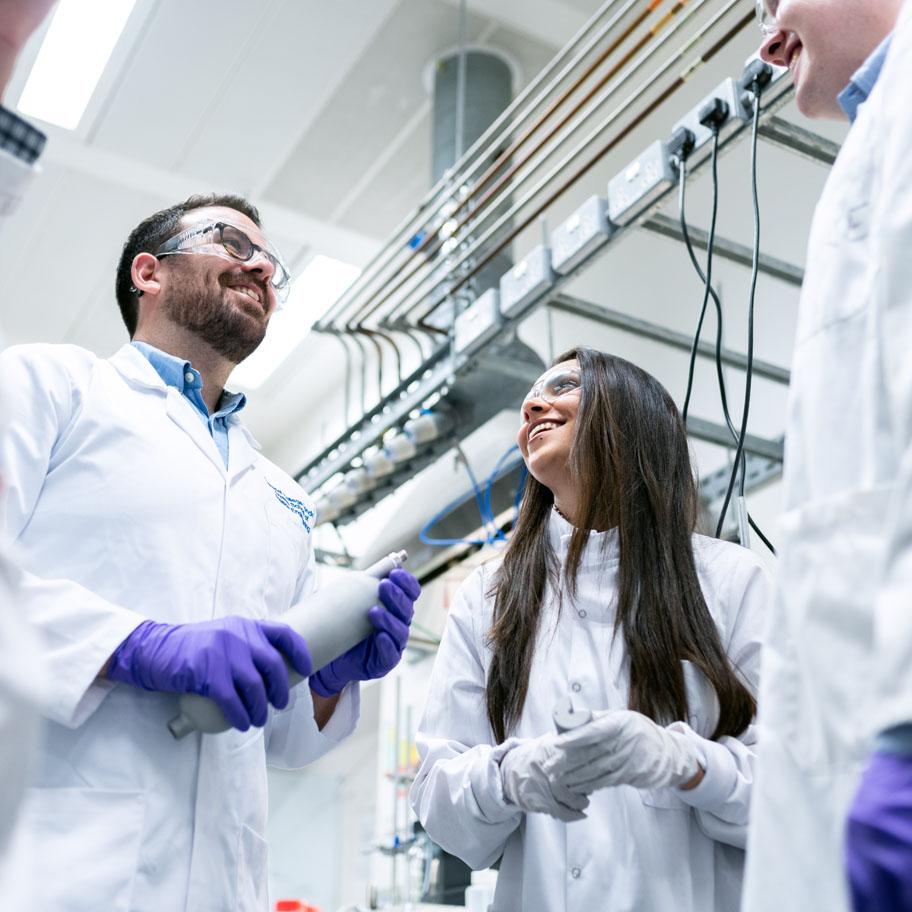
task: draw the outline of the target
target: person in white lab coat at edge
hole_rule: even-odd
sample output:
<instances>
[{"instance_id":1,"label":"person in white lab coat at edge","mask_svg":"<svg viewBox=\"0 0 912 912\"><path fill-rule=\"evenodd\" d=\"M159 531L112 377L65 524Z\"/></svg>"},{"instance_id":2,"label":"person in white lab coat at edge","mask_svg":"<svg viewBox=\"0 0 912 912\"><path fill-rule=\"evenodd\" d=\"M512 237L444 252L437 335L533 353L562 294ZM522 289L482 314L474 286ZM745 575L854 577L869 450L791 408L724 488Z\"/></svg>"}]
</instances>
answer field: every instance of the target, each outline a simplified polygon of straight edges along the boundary
<instances>
[{"instance_id":1,"label":"person in white lab coat at edge","mask_svg":"<svg viewBox=\"0 0 912 912\"><path fill-rule=\"evenodd\" d=\"M888 912L912 909L912 445L912 106L912 3L890 0L767 0L758 7L766 37L759 52L766 61L790 68L798 110L810 117L849 120L853 123L829 176L813 218L797 322L787 423L778 593L766 632L759 717L759 752L745 886L745 912L846 912Z\"/></svg>"},{"instance_id":2,"label":"person in white lab coat at edge","mask_svg":"<svg viewBox=\"0 0 912 912\"><path fill-rule=\"evenodd\" d=\"M34 849L26 843L23 829L16 827L29 769L37 747L38 724L45 679L37 638L23 615L18 594L20 579L18 569L8 552L8 545L0 534L0 910L28 909L35 898L30 867ZM44 134L6 107L0 104L0 233L17 208L37 172L37 164L47 140ZM47 14L54 0L6 0L0 7L0 102L3 98L21 48ZM6 419L9 391L0 386L0 427ZM0 490L3 485L3 466L0 462ZM5 343L0 324L0 350Z\"/></svg>"},{"instance_id":3,"label":"person in white lab coat at edge","mask_svg":"<svg viewBox=\"0 0 912 912\"><path fill-rule=\"evenodd\" d=\"M231 369L257 347L290 279L251 205L237 196L202 196L154 214L135 227L124 247L116 277L117 301L132 340L107 361L72 345L19 345L0 353L0 388L12 391L9 420L0 434L0 462L5 472L1 517L27 574L21 603L44 638L51 686L45 733L23 817L40 850L38 872L47 907L72 912L249 912L267 912L265 761L284 768L302 767L330 749L355 728L359 704L357 682L389 673L402 656L419 587L413 576L398 569L378 586L382 609L372 612L375 633L326 668L313 670L305 640L275 619L312 590L314 584L313 509L308 494L264 456L238 418L245 397L223 390ZM172 738L166 724L176 711L176 692L199 692L215 699L234 728L221 734ZM285 658L310 681L289 691Z\"/></svg>"},{"instance_id":4,"label":"person in white lab coat at edge","mask_svg":"<svg viewBox=\"0 0 912 912\"><path fill-rule=\"evenodd\" d=\"M650 375L622 359L584 348L567 352L539 379L522 405L518 442L530 474L513 534L504 556L481 566L465 581L454 601L432 675L428 699L417 737L421 765L410 798L430 838L477 870L501 861L493 909L503 912L736 912L739 902L753 764L755 699L760 651L759 633L772 584L759 558L737 545L694 534L698 497L682 419L666 390ZM565 734L556 734L553 708L570 698L576 711L593 710L593 720Z\"/></svg>"}]
</instances>

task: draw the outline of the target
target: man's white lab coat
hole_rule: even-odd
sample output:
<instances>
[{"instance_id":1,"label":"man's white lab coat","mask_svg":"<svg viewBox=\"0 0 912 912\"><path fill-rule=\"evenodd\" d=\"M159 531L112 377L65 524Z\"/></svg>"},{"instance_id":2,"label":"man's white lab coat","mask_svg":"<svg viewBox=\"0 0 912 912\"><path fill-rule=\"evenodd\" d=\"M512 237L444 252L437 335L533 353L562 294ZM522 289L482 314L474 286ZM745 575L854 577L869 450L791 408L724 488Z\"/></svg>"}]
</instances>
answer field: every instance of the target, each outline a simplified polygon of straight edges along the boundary
<instances>
[{"instance_id":1,"label":"man's white lab coat","mask_svg":"<svg viewBox=\"0 0 912 912\"><path fill-rule=\"evenodd\" d=\"M11 420L0 438L0 461L8 475L4 499L7 538L14 541L29 575L23 593L30 619L44 636L51 680L49 723L25 814L41 851L39 876L53 909L116 912L266 910L266 757L274 765L299 768L322 754L353 729L358 709L357 688L347 688L324 731L317 731L307 684L295 689L289 709L272 715L266 728L173 740L165 724L176 713L176 697L97 679L98 673L118 644L146 617L177 624L233 614L264 618L279 615L314 587L310 500L290 478L258 453L254 440L235 417L230 418L228 468L195 408L176 389L167 387L143 355L128 344L108 361L73 346L20 346L0 354L0 385L13 391Z\"/></svg>"},{"instance_id":2,"label":"man's white lab coat","mask_svg":"<svg viewBox=\"0 0 912 912\"><path fill-rule=\"evenodd\" d=\"M912 112L908 90L912 77L912 4L906 4L880 77L852 127L814 214L798 322L787 430L779 592L766 637L760 705L760 746L745 890L745 912L847 912L849 905L843 862L843 839L848 808L874 735L889 726L912 720Z\"/></svg>"}]
</instances>

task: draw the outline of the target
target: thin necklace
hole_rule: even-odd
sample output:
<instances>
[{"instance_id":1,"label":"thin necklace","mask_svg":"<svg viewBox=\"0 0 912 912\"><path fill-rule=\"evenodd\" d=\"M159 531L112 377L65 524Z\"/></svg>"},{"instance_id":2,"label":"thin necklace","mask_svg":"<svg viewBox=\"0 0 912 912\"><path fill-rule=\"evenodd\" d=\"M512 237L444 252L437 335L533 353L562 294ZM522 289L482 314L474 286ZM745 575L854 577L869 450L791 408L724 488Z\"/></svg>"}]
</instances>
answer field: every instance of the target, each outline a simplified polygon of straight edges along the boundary
<instances>
[{"instance_id":1,"label":"thin necklace","mask_svg":"<svg viewBox=\"0 0 912 912\"><path fill-rule=\"evenodd\" d=\"M573 524L571 520L557 507L556 503L553 504L553 509L559 516L572 525Z\"/></svg>"}]
</instances>

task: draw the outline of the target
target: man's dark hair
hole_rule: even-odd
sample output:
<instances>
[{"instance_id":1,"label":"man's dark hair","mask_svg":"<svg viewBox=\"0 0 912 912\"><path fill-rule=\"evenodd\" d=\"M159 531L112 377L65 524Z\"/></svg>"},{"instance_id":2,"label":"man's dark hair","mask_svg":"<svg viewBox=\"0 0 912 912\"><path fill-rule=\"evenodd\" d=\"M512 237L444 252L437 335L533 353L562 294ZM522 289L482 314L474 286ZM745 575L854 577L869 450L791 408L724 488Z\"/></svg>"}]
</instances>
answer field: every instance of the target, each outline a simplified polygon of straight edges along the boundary
<instances>
[{"instance_id":1,"label":"man's dark hair","mask_svg":"<svg viewBox=\"0 0 912 912\"><path fill-rule=\"evenodd\" d=\"M246 216L259 227L261 223L259 213L253 205L241 196L229 194L202 194L192 196L182 202L155 213L145 219L134 228L125 242L116 273L115 292L120 311L131 338L135 335L137 326L139 293L134 289L131 274L132 262L139 253L148 252L154 254L165 241L179 232L181 218L187 213L193 210L215 206L231 208Z\"/></svg>"}]
</instances>

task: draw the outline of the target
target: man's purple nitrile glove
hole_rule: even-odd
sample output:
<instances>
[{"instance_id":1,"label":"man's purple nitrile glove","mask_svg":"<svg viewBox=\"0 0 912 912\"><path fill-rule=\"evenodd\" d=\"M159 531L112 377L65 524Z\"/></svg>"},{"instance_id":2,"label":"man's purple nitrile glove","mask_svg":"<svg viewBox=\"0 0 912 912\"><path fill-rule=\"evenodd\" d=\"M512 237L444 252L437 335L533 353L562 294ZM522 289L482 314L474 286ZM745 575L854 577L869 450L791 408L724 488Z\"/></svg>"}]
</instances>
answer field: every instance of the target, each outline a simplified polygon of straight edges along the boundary
<instances>
[{"instance_id":1,"label":"man's purple nitrile glove","mask_svg":"<svg viewBox=\"0 0 912 912\"><path fill-rule=\"evenodd\" d=\"M370 608L368 616L375 629L369 636L311 676L309 685L319 696L328 697L340 693L349 682L357 680L368 680L385 676L398 664L407 643L415 602L421 591L420 585L413 575L402 569L395 569L379 584L379 597L381 604Z\"/></svg>"},{"instance_id":2,"label":"man's purple nitrile glove","mask_svg":"<svg viewBox=\"0 0 912 912\"><path fill-rule=\"evenodd\" d=\"M263 726L267 719L267 700L278 709L286 708L289 698L289 685L285 657L304 678L312 672L312 662L305 640L289 626L276 622L231 616L204 622L175 625L146 621L140 624L113 653L107 673L108 678L148 690L198 694L213 698L233 727L245 732L251 725Z\"/></svg>"},{"instance_id":3,"label":"man's purple nitrile glove","mask_svg":"<svg viewBox=\"0 0 912 912\"><path fill-rule=\"evenodd\" d=\"M912 756L903 756L877 751L871 757L849 813L846 844L846 864L854 912L888 912L912 909Z\"/></svg>"}]
</instances>

